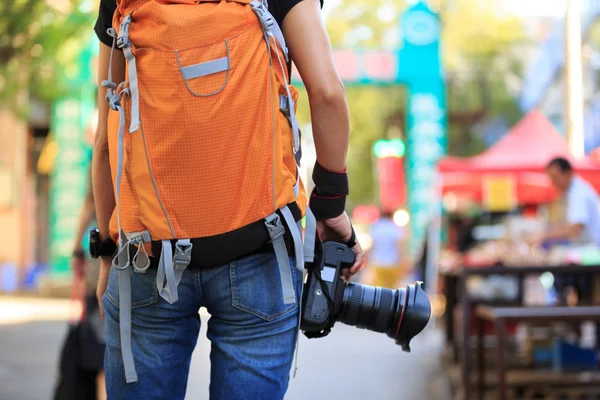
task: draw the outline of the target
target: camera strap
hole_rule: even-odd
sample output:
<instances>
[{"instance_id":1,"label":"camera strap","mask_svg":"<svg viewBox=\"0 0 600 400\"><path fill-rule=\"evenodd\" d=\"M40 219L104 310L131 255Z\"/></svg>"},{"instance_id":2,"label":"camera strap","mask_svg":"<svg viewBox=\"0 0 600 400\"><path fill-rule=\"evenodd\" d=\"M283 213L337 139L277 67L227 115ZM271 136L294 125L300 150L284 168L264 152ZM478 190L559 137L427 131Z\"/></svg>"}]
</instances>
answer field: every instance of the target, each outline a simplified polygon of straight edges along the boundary
<instances>
[{"instance_id":1,"label":"camera strap","mask_svg":"<svg viewBox=\"0 0 600 400\"><path fill-rule=\"evenodd\" d=\"M305 336L310 339L316 338L320 338L328 335L333 327L334 321L334 304L326 282L322 279L321 272L318 268L314 268L314 264L311 264L310 273L312 273L319 283L322 291L327 301L327 305L329 313L329 319L326 327L322 331L316 332L304 332Z\"/></svg>"}]
</instances>

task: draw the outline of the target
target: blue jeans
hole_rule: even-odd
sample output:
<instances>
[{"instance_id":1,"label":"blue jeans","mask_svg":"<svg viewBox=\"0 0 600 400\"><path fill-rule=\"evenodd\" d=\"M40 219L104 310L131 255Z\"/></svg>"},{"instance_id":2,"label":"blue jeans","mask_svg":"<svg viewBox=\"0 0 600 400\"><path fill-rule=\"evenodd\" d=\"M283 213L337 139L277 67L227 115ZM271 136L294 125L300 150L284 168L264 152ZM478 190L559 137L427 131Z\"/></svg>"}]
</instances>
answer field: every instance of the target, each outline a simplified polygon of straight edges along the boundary
<instances>
[{"instance_id":1,"label":"blue jeans","mask_svg":"<svg viewBox=\"0 0 600 400\"><path fill-rule=\"evenodd\" d=\"M284 304L278 266L274 254L256 254L220 267L196 270L187 269L184 273L179 288L179 301L171 305L159 296L156 285L156 270L150 270L143 274L131 272L132 296L132 348L138 376L138 383L126 384L120 349L118 295L118 277L116 271L112 269L104 299L106 348L105 365L108 399L141 400L163 399L168 400L184 399L192 354L198 339L201 321L198 312L200 307L206 307L211 316L208 322L207 335L211 342L211 367L210 400L259 400L282 399L287 389L297 335L299 298L303 274L291 265L297 300L296 304Z\"/></svg>"}]
</instances>

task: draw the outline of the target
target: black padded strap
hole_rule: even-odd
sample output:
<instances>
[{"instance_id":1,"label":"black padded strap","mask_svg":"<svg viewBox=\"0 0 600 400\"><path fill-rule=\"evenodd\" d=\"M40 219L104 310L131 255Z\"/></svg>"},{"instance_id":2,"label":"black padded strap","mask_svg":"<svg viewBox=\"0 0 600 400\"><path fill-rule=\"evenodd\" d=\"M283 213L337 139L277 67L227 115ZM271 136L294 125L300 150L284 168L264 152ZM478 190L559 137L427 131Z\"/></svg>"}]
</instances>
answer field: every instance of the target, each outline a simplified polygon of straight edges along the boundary
<instances>
[{"instance_id":1,"label":"black padded strap","mask_svg":"<svg viewBox=\"0 0 600 400\"><path fill-rule=\"evenodd\" d=\"M310 208L317 219L328 219L337 217L345 211L346 201L346 196L324 196L320 194L317 188L315 188L312 193L310 199Z\"/></svg>"},{"instance_id":2,"label":"black padded strap","mask_svg":"<svg viewBox=\"0 0 600 400\"><path fill-rule=\"evenodd\" d=\"M312 174L313 181L318 190L322 195L345 196L349 195L349 189L348 178L346 172L338 173L330 171L321 166L318 162L316 162Z\"/></svg>"}]
</instances>

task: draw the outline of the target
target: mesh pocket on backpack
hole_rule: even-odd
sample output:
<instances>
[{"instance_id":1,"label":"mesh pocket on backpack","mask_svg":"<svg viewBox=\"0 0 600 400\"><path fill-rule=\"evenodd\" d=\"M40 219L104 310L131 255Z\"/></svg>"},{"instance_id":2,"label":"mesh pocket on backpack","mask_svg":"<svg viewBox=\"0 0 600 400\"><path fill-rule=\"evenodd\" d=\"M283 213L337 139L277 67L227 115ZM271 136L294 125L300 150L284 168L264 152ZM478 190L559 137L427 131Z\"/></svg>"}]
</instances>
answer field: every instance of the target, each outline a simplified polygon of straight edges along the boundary
<instances>
[{"instance_id":1,"label":"mesh pocket on backpack","mask_svg":"<svg viewBox=\"0 0 600 400\"><path fill-rule=\"evenodd\" d=\"M176 60L182 77L189 92L195 96L200 97L212 96L220 93L225 87L229 79L231 69L229 49L229 40L217 44L213 44L196 48L175 51Z\"/></svg>"}]
</instances>

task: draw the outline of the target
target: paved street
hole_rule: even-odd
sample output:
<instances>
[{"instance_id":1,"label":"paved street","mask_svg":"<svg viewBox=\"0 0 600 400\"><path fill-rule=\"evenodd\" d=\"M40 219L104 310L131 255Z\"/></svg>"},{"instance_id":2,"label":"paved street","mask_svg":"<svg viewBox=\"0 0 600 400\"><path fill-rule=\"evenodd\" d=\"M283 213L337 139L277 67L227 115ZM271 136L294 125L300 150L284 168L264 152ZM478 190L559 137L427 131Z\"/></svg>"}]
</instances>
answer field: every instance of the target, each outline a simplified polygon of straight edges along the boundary
<instances>
[{"instance_id":1,"label":"paved street","mask_svg":"<svg viewBox=\"0 0 600 400\"><path fill-rule=\"evenodd\" d=\"M300 345L299 369L296 378L291 380L290 389L286 398L290 400L322 399L367 400L450 400L446 381L441 370L438 353L441 343L441 337L437 331L430 329L412 342L413 353L405 354L386 336L338 324L329 336L322 339L308 340L303 336ZM0 400L48 400L53 386L58 352L66 327L65 319L68 314L67 302L56 301L43 313L31 311L35 304L25 304L3 301L0 297ZM204 329L194 356L187 399L192 400L208 399L208 364L209 346ZM204 323L208 317L202 314Z\"/></svg>"}]
</instances>

